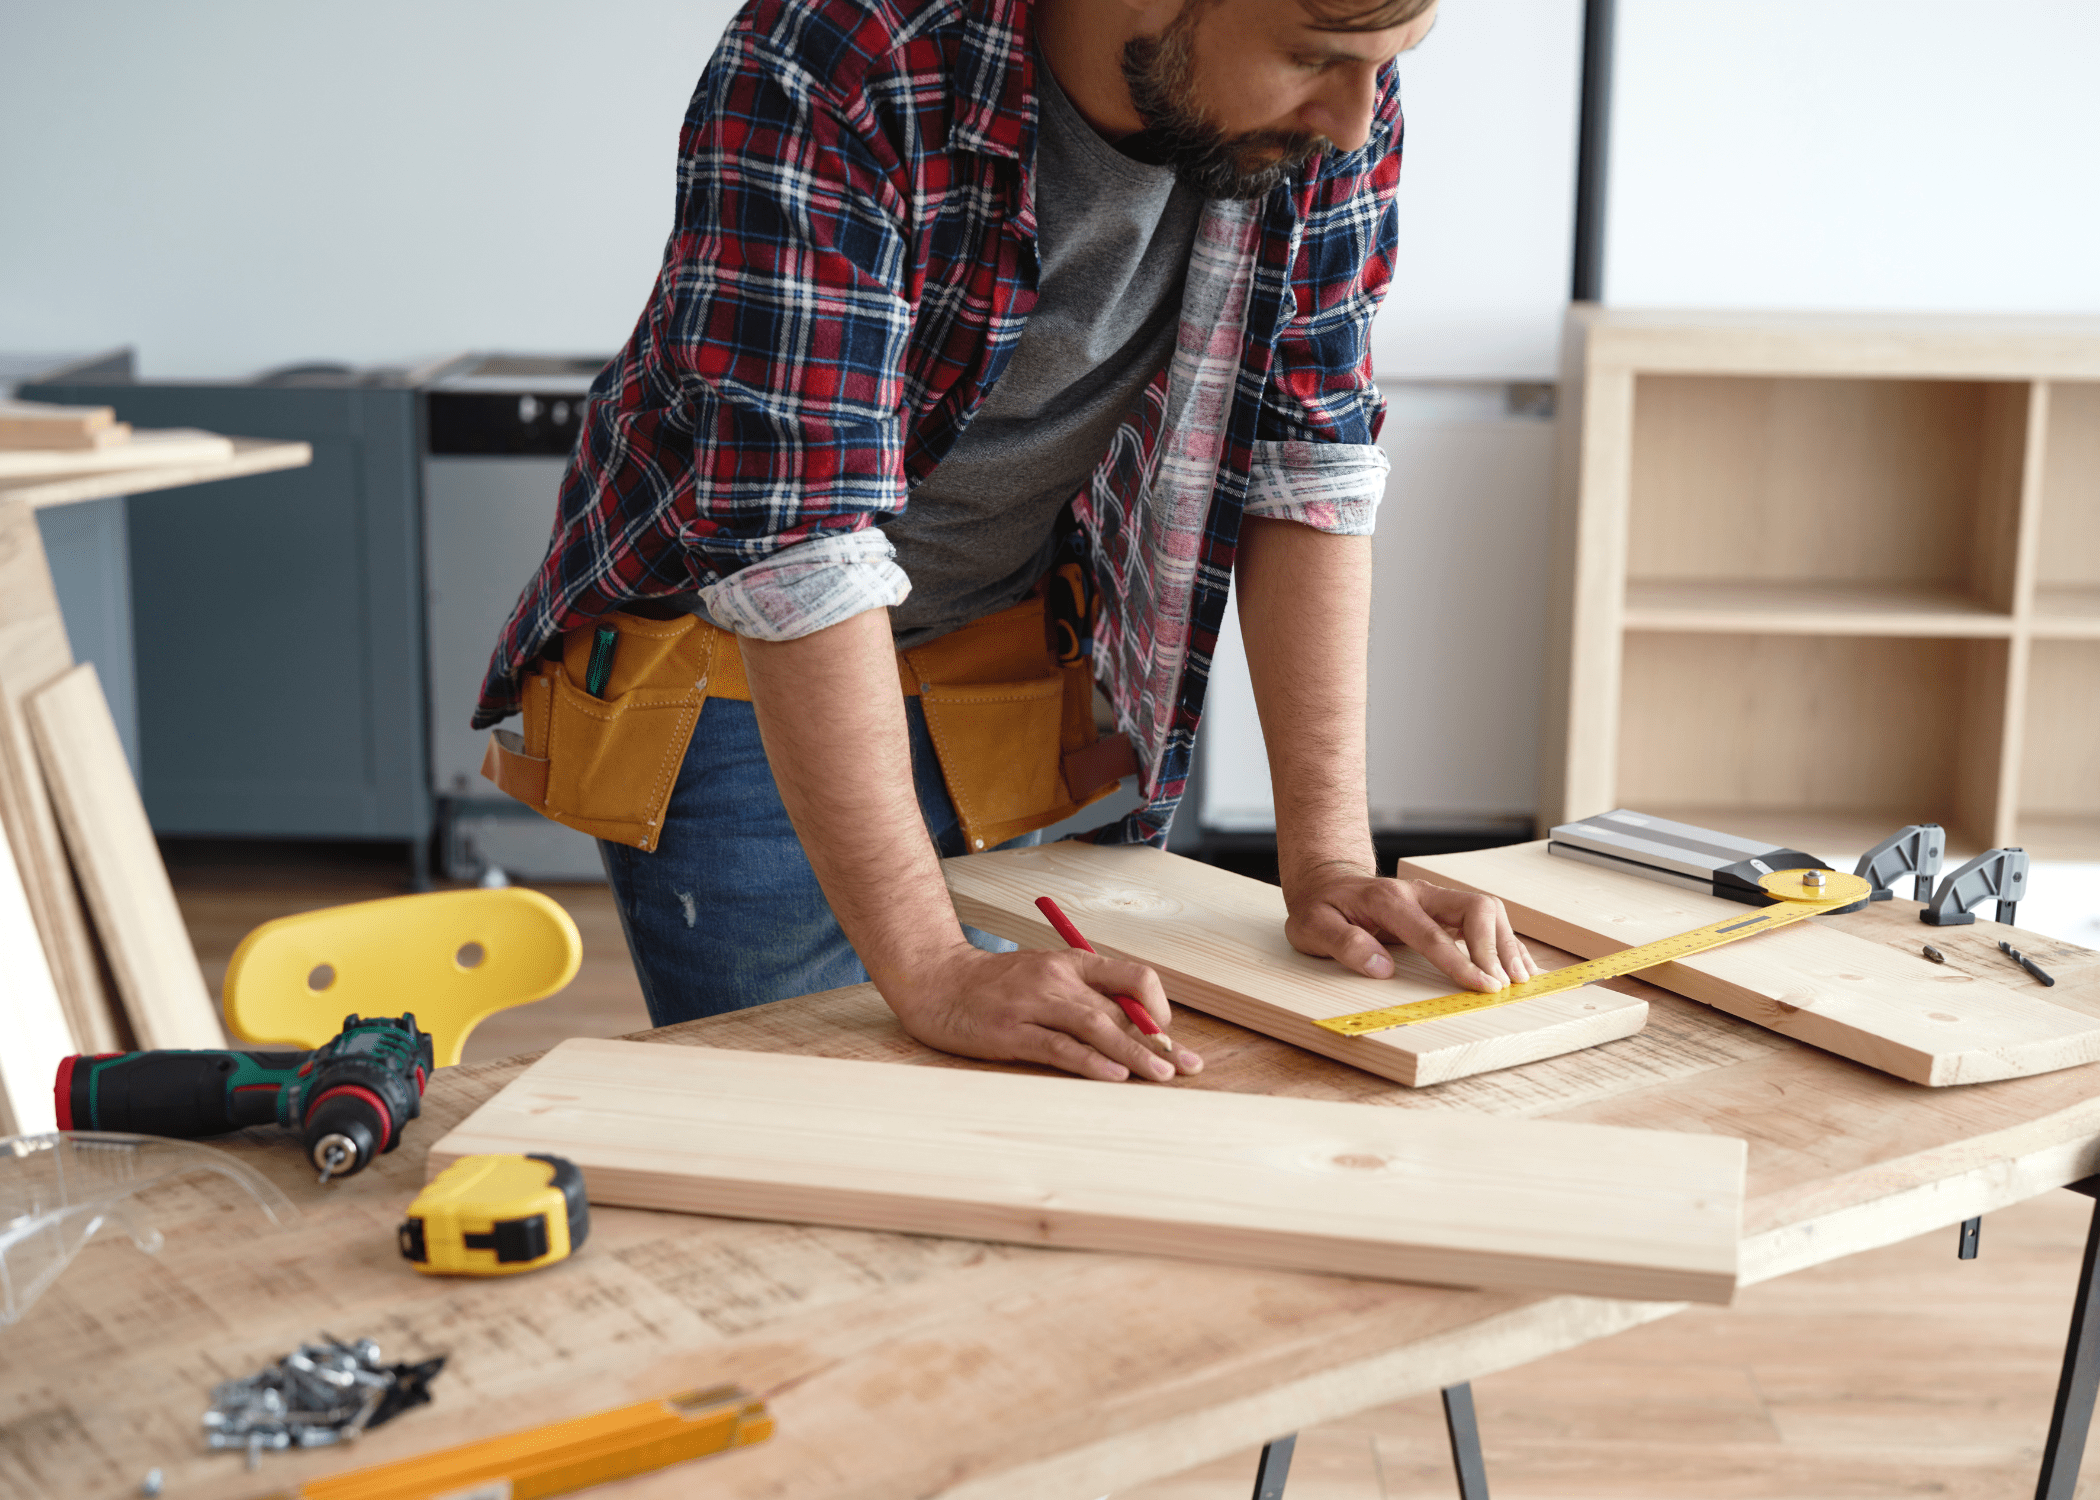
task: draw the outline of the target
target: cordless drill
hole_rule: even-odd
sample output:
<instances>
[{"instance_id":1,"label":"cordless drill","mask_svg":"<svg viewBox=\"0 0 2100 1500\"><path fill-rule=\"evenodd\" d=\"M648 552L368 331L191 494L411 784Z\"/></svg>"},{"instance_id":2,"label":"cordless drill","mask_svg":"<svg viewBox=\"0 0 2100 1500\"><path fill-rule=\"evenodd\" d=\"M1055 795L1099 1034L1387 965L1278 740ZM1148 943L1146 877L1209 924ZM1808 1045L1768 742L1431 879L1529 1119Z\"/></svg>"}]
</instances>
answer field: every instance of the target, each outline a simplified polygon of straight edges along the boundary
<instances>
[{"instance_id":1,"label":"cordless drill","mask_svg":"<svg viewBox=\"0 0 2100 1500\"><path fill-rule=\"evenodd\" d=\"M270 1122L301 1131L303 1147L323 1182L356 1174L377 1154L396 1149L405 1123L419 1114L421 1093L433 1068L433 1043L409 1013L396 1018L346 1016L341 1034L315 1051L166 1050L66 1057L60 1064L54 1089L60 1129L109 1130L191 1139Z\"/></svg>"}]
</instances>

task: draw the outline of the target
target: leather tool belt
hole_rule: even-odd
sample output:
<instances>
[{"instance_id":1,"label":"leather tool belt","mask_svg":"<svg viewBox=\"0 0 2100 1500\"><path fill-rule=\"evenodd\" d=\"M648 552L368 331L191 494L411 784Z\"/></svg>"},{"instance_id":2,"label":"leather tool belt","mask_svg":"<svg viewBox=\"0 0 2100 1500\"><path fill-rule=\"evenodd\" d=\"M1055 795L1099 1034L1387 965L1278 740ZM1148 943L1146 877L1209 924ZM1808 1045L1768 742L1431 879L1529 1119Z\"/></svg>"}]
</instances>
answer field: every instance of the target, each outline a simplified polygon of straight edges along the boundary
<instances>
[{"instance_id":1,"label":"leather tool belt","mask_svg":"<svg viewBox=\"0 0 2100 1500\"><path fill-rule=\"evenodd\" d=\"M544 816L592 836L652 851L697 720L709 697L750 701L739 639L690 614L662 620L617 611L570 632L523 676L522 727L493 731L482 767L483 777ZM1041 594L898 655L900 691L919 698L969 850L981 850L1058 822L1105 796L1138 767L1126 735L1098 737L1093 718L1091 665L1083 658L1060 663L1047 634Z\"/></svg>"}]
</instances>

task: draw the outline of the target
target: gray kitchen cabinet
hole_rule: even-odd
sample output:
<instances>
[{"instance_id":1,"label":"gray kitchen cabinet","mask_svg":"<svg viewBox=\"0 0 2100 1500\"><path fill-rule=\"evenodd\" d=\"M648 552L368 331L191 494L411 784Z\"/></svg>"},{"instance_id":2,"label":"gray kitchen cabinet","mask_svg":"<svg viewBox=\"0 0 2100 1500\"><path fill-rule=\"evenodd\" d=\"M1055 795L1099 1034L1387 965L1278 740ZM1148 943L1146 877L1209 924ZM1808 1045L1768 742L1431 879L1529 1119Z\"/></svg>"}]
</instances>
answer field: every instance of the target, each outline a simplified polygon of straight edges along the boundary
<instances>
[{"instance_id":1,"label":"gray kitchen cabinet","mask_svg":"<svg viewBox=\"0 0 2100 1500\"><path fill-rule=\"evenodd\" d=\"M420 871L432 829L425 706L416 390L345 380L333 384L49 383L21 388L23 399L108 406L137 427L198 427L231 435L308 441L315 452L311 467L131 497L128 511L142 793L155 831L176 835L407 840Z\"/></svg>"}]
</instances>

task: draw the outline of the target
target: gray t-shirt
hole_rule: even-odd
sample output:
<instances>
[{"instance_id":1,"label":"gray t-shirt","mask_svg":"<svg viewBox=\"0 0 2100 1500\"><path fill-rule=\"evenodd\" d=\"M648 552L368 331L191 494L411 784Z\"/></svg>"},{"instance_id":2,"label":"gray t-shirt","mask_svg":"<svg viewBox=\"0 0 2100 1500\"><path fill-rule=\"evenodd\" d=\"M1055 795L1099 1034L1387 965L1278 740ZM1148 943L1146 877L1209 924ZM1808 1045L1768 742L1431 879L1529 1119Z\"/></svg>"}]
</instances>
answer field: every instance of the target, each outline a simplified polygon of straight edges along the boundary
<instances>
[{"instance_id":1,"label":"gray t-shirt","mask_svg":"<svg viewBox=\"0 0 2100 1500\"><path fill-rule=\"evenodd\" d=\"M1199 194L1176 183L1172 169L1140 163L1119 153L1085 121L1038 58L1040 109L1036 195L1040 266L1039 297L1005 372L942 462L912 492L906 510L883 526L913 591L891 614L896 643L906 650L1021 600L1050 564L1058 515L1100 462L1117 427L1173 352L1187 266L1203 204Z\"/></svg>"}]
</instances>

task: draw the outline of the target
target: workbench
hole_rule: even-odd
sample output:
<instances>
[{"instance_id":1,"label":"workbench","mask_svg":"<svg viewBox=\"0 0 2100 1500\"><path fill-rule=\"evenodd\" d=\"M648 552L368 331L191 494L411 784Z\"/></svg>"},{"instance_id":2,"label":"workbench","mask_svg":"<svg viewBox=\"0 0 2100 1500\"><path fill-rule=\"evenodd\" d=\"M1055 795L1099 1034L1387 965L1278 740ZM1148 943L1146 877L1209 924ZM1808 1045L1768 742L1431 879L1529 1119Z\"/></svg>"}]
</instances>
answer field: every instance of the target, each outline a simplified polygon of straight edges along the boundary
<instances>
[{"instance_id":1,"label":"workbench","mask_svg":"<svg viewBox=\"0 0 2100 1500\"><path fill-rule=\"evenodd\" d=\"M1449 1289L960 1241L600 1208L579 1256L518 1280L442 1280L419 1277L396 1253L393 1230L420 1181L427 1147L527 1064L522 1058L437 1074L403 1150L324 1190L283 1135L258 1129L225 1144L307 1210L281 1234L205 1176L164 1187L147 1204L166 1225L166 1247L150 1259L122 1239L92 1244L19 1325L0 1333L0 1497L45 1500L128 1496L151 1467L165 1470L169 1498L257 1496L299 1480L687 1388L735 1382L766 1399L779 1425L771 1442L602 1490L605 1495L790 1500L1085 1500L1417 1393L1445 1389L1674 1313L1679 1305ZM1724 1133L1750 1142L1743 1271L1751 1283L1925 1232L1953 1225L2100 1172L2100 1074L2092 1068L1937 1090L1899 1081L1627 979L1653 1006L1648 1029L1621 1042L1416 1092L1184 1009L1173 1030L1208 1060L1204 1074L1175 1086ZM202 1447L198 1420L214 1383L251 1372L320 1333L376 1339L390 1361L449 1355L429 1405L343 1449L264 1457L258 1474ZM868 985L643 1034L648 1041L968 1067L909 1040ZM2001 926L1924 930L1910 901L1828 919L1901 947L1993 948ZM2059 976L2052 1001L2100 1012L2100 955L2025 933L2013 940Z\"/></svg>"}]
</instances>

